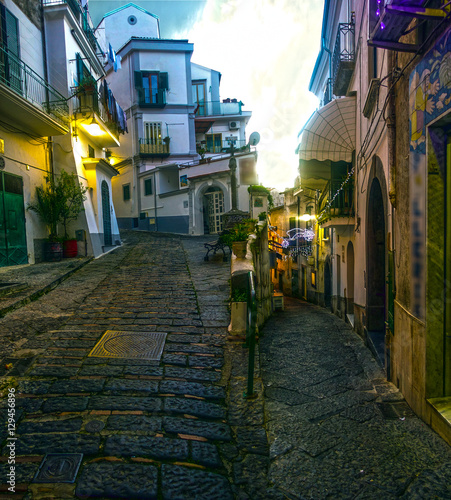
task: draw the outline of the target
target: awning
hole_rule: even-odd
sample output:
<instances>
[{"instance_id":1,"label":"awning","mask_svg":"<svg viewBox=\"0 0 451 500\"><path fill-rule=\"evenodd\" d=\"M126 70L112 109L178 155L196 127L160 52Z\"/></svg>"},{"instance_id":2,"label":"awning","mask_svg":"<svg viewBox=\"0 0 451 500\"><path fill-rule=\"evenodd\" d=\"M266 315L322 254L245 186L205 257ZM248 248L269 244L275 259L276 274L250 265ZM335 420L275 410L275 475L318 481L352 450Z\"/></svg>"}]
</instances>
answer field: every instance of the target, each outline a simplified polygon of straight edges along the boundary
<instances>
[{"instance_id":1,"label":"awning","mask_svg":"<svg viewBox=\"0 0 451 500\"><path fill-rule=\"evenodd\" d=\"M345 98L335 99L315 112L313 114L304 127L302 131L301 141L298 150L300 160L314 160L321 161L330 160L334 162L343 161L350 163L352 160L352 154L355 149L356 119L356 97L343 97Z\"/></svg>"}]
</instances>

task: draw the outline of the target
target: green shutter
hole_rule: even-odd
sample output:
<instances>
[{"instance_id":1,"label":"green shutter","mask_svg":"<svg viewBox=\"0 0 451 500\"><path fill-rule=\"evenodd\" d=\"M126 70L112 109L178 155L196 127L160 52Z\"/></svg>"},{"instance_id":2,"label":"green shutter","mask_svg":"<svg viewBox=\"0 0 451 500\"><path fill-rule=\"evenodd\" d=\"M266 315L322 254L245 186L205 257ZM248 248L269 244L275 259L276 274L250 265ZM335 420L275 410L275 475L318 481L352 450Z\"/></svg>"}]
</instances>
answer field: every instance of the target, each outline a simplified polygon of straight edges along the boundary
<instances>
[{"instance_id":1,"label":"green shutter","mask_svg":"<svg viewBox=\"0 0 451 500\"><path fill-rule=\"evenodd\" d=\"M145 186L144 184L145 190L145 196L152 195L152 179L150 178L145 180Z\"/></svg>"},{"instance_id":2,"label":"green shutter","mask_svg":"<svg viewBox=\"0 0 451 500\"><path fill-rule=\"evenodd\" d=\"M76 64L77 78L77 82L79 85L83 78L83 62L80 53L76 53Z\"/></svg>"},{"instance_id":3,"label":"green shutter","mask_svg":"<svg viewBox=\"0 0 451 500\"><path fill-rule=\"evenodd\" d=\"M161 72L163 73L159 73L159 89L163 90L167 90L168 88L168 73L166 72Z\"/></svg>"},{"instance_id":4,"label":"green shutter","mask_svg":"<svg viewBox=\"0 0 451 500\"><path fill-rule=\"evenodd\" d=\"M6 9L5 10L5 15L6 37L6 45L9 52L10 52L18 58L19 58L19 43L18 22L17 18Z\"/></svg>"},{"instance_id":5,"label":"green shutter","mask_svg":"<svg viewBox=\"0 0 451 500\"><path fill-rule=\"evenodd\" d=\"M142 88L143 86L142 76L142 72L138 71L136 71L134 72L135 78L135 88Z\"/></svg>"}]
</instances>

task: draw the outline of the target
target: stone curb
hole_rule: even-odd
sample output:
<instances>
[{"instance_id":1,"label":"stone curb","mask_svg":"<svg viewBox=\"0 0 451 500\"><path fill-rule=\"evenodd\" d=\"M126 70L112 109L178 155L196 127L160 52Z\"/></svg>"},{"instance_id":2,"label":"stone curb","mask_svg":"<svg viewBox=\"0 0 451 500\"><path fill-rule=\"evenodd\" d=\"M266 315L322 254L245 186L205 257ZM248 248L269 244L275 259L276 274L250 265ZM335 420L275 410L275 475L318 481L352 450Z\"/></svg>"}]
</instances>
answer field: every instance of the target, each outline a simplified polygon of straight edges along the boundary
<instances>
[{"instance_id":1,"label":"stone curb","mask_svg":"<svg viewBox=\"0 0 451 500\"><path fill-rule=\"evenodd\" d=\"M27 304L36 300L42 296L48 293L76 272L93 260L93 258L90 258L76 266L75 268L64 274L50 283L49 284L12 304L4 308L0 309L0 318L4 317L8 313L20 308Z\"/></svg>"}]
</instances>

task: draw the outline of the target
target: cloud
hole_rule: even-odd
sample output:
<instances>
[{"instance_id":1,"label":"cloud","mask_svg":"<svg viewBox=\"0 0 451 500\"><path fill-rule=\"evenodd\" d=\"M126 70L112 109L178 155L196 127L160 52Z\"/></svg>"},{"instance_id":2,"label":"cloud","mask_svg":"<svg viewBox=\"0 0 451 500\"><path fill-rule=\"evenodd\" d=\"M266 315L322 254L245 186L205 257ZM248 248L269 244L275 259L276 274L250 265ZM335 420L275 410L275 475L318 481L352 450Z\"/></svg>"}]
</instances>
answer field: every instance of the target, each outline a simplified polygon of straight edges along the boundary
<instances>
[{"instance_id":1,"label":"cloud","mask_svg":"<svg viewBox=\"0 0 451 500\"><path fill-rule=\"evenodd\" d=\"M297 134L317 106L317 100L307 89L319 49L323 4L315 0L296 2L288 0L209 0L204 9L202 19L190 28L177 33L194 43L193 61L222 72L221 97L237 98L245 103L245 109L252 111L253 115L248 127L249 133L255 130L259 131L262 138L259 148L260 153L258 167L260 180L265 184L282 188L292 184L297 171L297 158L294 152L297 145Z\"/></svg>"}]
</instances>

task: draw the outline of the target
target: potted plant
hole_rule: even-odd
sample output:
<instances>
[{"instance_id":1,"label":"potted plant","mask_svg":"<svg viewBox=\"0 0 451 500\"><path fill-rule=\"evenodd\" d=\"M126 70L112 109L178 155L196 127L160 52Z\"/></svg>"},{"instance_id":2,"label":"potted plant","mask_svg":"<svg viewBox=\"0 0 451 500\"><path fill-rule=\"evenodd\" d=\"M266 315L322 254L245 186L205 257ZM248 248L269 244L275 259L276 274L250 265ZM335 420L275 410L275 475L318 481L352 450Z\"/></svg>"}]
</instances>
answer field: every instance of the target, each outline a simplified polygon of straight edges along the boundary
<instances>
[{"instance_id":1,"label":"potted plant","mask_svg":"<svg viewBox=\"0 0 451 500\"><path fill-rule=\"evenodd\" d=\"M249 236L253 229L253 224L249 223L240 223L235 225L224 237L229 246L236 257L242 259L246 258L247 248L247 241Z\"/></svg>"},{"instance_id":2,"label":"potted plant","mask_svg":"<svg viewBox=\"0 0 451 500\"><path fill-rule=\"evenodd\" d=\"M81 91L88 92L92 92L96 89L97 83L96 79L91 75L82 78L78 84L78 89Z\"/></svg>"},{"instance_id":3,"label":"potted plant","mask_svg":"<svg viewBox=\"0 0 451 500\"><path fill-rule=\"evenodd\" d=\"M78 179L75 173L69 174L63 170L56 185L55 190L62 201L61 208L60 219L64 229L63 246L63 256L67 258L72 257L76 257L78 252L76 239L68 237L68 224L77 219L80 212L84 210L83 203L86 199L85 194L87 190L84 186L80 186Z\"/></svg>"},{"instance_id":4,"label":"potted plant","mask_svg":"<svg viewBox=\"0 0 451 500\"><path fill-rule=\"evenodd\" d=\"M49 178L46 187L36 186L36 202L28 204L27 209L36 213L47 227L49 234L47 241L44 244L44 256L47 261L57 261L61 260L63 251L61 241L59 240L57 231L60 220L61 206L62 201L59 197L55 190L55 184L52 178Z\"/></svg>"},{"instance_id":5,"label":"potted plant","mask_svg":"<svg viewBox=\"0 0 451 500\"><path fill-rule=\"evenodd\" d=\"M228 330L231 334L236 335L245 335L247 326L247 291L243 289L237 288L238 289L232 289L230 308L231 306L231 321Z\"/></svg>"}]
</instances>

